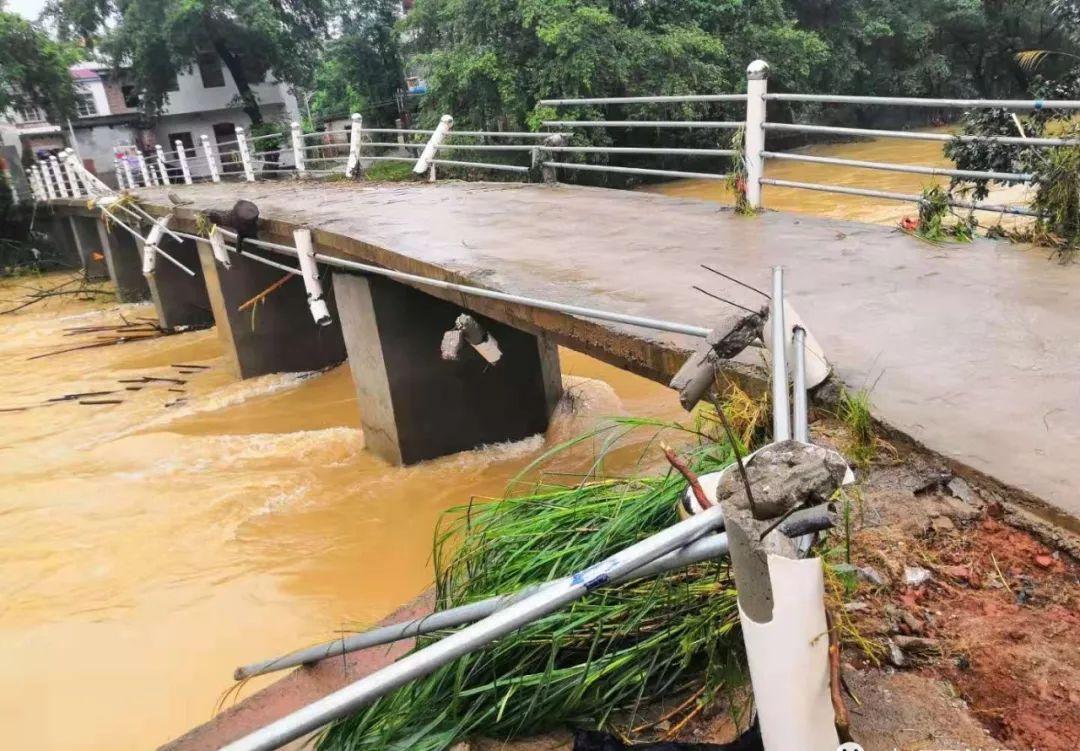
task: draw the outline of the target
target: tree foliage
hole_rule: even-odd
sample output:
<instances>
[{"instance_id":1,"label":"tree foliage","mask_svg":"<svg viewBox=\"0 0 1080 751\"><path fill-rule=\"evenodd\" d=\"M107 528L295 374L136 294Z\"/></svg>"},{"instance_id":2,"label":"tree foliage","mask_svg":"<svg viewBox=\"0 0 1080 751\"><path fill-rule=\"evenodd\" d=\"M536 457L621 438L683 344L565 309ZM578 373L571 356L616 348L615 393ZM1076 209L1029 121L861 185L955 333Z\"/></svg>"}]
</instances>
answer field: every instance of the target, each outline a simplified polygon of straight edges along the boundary
<instances>
[{"instance_id":1,"label":"tree foliage","mask_svg":"<svg viewBox=\"0 0 1080 751\"><path fill-rule=\"evenodd\" d=\"M68 68L79 59L76 47L53 40L38 26L14 13L3 10L3 2L0 0L0 113L9 108L39 107L54 121L67 116L73 108L74 96L73 84Z\"/></svg>"},{"instance_id":2,"label":"tree foliage","mask_svg":"<svg viewBox=\"0 0 1080 751\"><path fill-rule=\"evenodd\" d=\"M342 29L342 34L329 42L315 76L315 92L311 100L313 115L320 119L339 118L354 112L363 112L369 121L390 124L395 119L397 94L404 86L404 74L398 33L395 28L397 3L392 0L345 0L337 12L336 25Z\"/></svg>"},{"instance_id":3,"label":"tree foliage","mask_svg":"<svg viewBox=\"0 0 1080 751\"><path fill-rule=\"evenodd\" d=\"M98 47L119 67L127 68L132 81L142 93L142 107L150 117L161 111L179 73L188 71L198 62L200 54L216 54L227 67L239 90L240 103L255 125L263 120L257 97L251 86L268 74L280 81L301 85L309 84L328 17L329 0L122 0L54 0L48 9L63 33L82 37L90 45Z\"/></svg>"}]
</instances>

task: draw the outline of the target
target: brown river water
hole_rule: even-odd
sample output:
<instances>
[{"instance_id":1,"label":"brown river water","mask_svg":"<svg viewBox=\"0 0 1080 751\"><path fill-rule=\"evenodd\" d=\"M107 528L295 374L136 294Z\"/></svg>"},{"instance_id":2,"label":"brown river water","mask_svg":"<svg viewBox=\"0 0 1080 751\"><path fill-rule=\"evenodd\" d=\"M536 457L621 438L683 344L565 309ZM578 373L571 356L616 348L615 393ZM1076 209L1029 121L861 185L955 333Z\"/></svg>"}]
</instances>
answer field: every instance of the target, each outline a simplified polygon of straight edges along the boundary
<instances>
[{"instance_id":1,"label":"brown river water","mask_svg":"<svg viewBox=\"0 0 1080 751\"><path fill-rule=\"evenodd\" d=\"M57 299L0 318L0 409L31 408L0 412L0 718L6 748L42 751L113 751L155 747L211 717L236 665L335 637L340 630L368 625L429 587L432 531L441 511L477 496L501 495L508 480L550 446L617 414L684 419L673 395L665 388L576 353L562 351L563 373L575 396L575 408L558 413L548 436L472 451L407 468L393 468L366 453L347 366L311 377L279 374L236 383L228 374L213 329L28 361L34 355L92 341L93 334L72 334L71 328L120 323L120 316L152 316L150 305L91 304ZM767 187L766 206L864 221L891 222L914 210L910 205ZM769 165L769 176L915 192L931 178L784 162ZM873 141L808 149L812 153L930 165L943 164L938 143ZM716 182L682 181L651 189L674 195L731 201ZM123 400L118 405L47 401L69 393L115 391L89 400ZM15 299L24 280L0 283L0 300ZM124 384L144 376L184 380ZM246 686L245 695L273 679L264 677ZM205 366L182 374L177 363Z\"/></svg>"}]
</instances>

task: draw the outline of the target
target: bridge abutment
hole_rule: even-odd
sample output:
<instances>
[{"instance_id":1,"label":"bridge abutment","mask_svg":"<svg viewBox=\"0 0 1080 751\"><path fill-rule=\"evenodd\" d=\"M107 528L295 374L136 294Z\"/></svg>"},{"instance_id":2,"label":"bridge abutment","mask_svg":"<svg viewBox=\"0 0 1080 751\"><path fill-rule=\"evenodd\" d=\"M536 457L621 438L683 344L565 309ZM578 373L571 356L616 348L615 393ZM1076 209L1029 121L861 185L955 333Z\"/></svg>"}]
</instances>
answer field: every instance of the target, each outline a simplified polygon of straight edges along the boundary
<instances>
[{"instance_id":1,"label":"bridge abutment","mask_svg":"<svg viewBox=\"0 0 1080 751\"><path fill-rule=\"evenodd\" d=\"M133 237L122 229L114 225L110 227L103 221L97 221L97 228L99 243L104 254L108 273L116 288L117 298L121 302L136 302L147 299L150 295L148 282L142 272L140 251Z\"/></svg>"},{"instance_id":2,"label":"bridge abutment","mask_svg":"<svg viewBox=\"0 0 1080 751\"><path fill-rule=\"evenodd\" d=\"M178 241L167 234L162 237L159 247L186 267L196 273L192 276L167 259L159 255L155 262L153 271L145 275L151 297L154 303L161 327L168 330L184 327L204 327L216 323L199 259L199 253L193 240ZM144 243L139 242L140 260Z\"/></svg>"},{"instance_id":3,"label":"bridge abutment","mask_svg":"<svg viewBox=\"0 0 1080 751\"><path fill-rule=\"evenodd\" d=\"M496 340L503 356L493 364L468 347L457 360L443 360L439 349L445 332L453 328L462 308L385 278L333 273L333 285L357 394L367 449L395 464L410 464L493 443L522 439L545 431L562 389L557 349L548 339L472 314Z\"/></svg>"},{"instance_id":4,"label":"bridge abutment","mask_svg":"<svg viewBox=\"0 0 1080 751\"><path fill-rule=\"evenodd\" d=\"M96 226L101 222L96 218L73 215L67 219L71 226L73 240L86 275L87 279L100 279L109 277L103 245Z\"/></svg>"},{"instance_id":5,"label":"bridge abutment","mask_svg":"<svg viewBox=\"0 0 1080 751\"><path fill-rule=\"evenodd\" d=\"M286 277L287 272L238 255L231 255L231 268L225 269L214 257L210 244L200 242L198 253L217 328L233 373L240 378L249 378L270 373L316 370L339 363L346 358L346 351L331 292L325 296L332 319L330 325L321 326L315 323L310 311L302 277L297 274L266 295L260 302L241 310L242 306ZM272 260L281 261L276 255Z\"/></svg>"}]
</instances>

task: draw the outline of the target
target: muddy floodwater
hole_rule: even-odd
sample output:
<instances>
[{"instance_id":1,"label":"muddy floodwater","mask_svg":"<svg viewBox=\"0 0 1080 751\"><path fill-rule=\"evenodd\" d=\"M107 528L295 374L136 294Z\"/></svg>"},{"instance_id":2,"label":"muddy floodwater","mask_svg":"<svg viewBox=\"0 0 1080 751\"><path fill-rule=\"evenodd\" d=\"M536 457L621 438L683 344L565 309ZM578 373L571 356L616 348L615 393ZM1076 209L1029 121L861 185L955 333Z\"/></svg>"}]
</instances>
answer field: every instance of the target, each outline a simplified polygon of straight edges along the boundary
<instances>
[{"instance_id":1,"label":"muddy floodwater","mask_svg":"<svg viewBox=\"0 0 1080 751\"><path fill-rule=\"evenodd\" d=\"M545 449L616 414L683 419L676 400L665 388L572 352L562 352L562 368L575 408L560 410L547 436L476 450L407 468L390 467L367 453L347 366L316 375L274 375L237 383L228 375L213 329L30 360L37 355L94 341L95 334L75 330L153 314L150 306L93 305L56 299L0 318L0 685L0 720L6 748L42 751L110 751L153 748L211 717L236 665L334 637L339 631L372 623L429 586L432 530L441 511L475 496L500 495L507 481ZM891 221L914 210L910 205L768 187L767 206L867 221ZM915 192L933 178L783 162L769 165L769 176ZM939 144L908 141L873 142L809 149L815 153L878 161L944 165ZM667 194L731 201L717 183L682 181L655 188ZM15 299L21 283L48 284L46 280L3 282L0 299ZM272 679L264 677L245 686L245 695Z\"/></svg>"}]
</instances>

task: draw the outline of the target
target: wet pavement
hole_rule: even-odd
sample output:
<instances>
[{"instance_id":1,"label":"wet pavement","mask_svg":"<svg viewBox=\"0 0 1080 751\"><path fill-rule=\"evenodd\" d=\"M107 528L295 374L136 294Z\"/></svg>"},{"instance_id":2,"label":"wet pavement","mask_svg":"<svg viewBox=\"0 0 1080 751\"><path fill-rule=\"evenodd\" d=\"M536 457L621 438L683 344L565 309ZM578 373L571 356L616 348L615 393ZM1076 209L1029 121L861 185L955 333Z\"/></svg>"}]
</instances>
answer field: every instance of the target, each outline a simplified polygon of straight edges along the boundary
<instances>
[{"instance_id":1,"label":"wet pavement","mask_svg":"<svg viewBox=\"0 0 1080 751\"><path fill-rule=\"evenodd\" d=\"M1048 252L991 240L936 246L884 227L775 212L744 218L707 202L642 193L566 186L448 182L381 185L222 184L171 188L196 203L187 209L228 208L237 197L256 201L278 237L293 224L311 224L321 245L343 255L511 292L705 326L716 326L742 312L692 290L694 284L754 308L763 302L756 294L701 270L703 262L767 290L770 265L786 266L788 295L851 388L871 388L875 415L892 427L950 459L1043 500L1074 517L1080 516L1080 495L1074 466L1080 451L1080 342L1075 333L1080 316L1080 269L1048 260ZM472 308L522 326L552 332L560 342L659 380L671 373L692 341L684 337L574 319L550 313L504 309L465 300ZM142 194L157 205L168 206L164 190L146 190Z\"/></svg>"}]
</instances>

